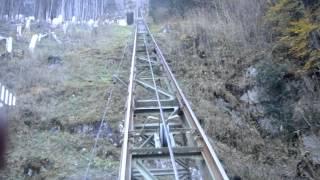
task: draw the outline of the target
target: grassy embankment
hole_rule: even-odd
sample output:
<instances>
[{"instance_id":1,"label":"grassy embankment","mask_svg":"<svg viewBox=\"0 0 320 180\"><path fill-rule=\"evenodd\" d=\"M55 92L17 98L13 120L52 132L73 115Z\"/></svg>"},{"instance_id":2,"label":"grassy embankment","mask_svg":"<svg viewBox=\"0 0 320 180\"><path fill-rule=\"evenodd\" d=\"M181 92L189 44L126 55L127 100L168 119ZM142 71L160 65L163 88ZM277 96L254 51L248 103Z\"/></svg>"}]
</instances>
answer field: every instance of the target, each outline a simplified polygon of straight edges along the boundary
<instances>
[{"instance_id":1,"label":"grassy embankment","mask_svg":"<svg viewBox=\"0 0 320 180\"><path fill-rule=\"evenodd\" d=\"M112 75L119 64L123 48L130 34L130 28L113 25L99 27L97 31L91 31L84 27L70 27L67 36L60 31L56 33L63 43L59 45L51 38L45 39L40 42L32 55L28 52L28 43L33 32L26 33L23 38L15 42L15 52L13 58L9 59L5 58L1 59L1 75L7 82L8 86L17 91L17 108L10 113L10 146L8 154L8 167L0 174L0 178L11 179L36 179L40 178L51 179L78 179L83 176L94 141L92 134L87 134L85 129L79 131L85 133L72 133L70 129L79 124L99 122L105 104L106 92L112 85ZM112 179L117 174L118 158L118 150L105 139L100 139L97 151L97 155L94 159L91 174L95 174L94 179L109 177ZM112 119L112 126L116 126L121 117L121 112L117 111ZM54 63L48 61L49 56L57 57ZM40 27L33 31L42 31ZM93 128L89 126L83 128Z\"/></svg>"}]
</instances>

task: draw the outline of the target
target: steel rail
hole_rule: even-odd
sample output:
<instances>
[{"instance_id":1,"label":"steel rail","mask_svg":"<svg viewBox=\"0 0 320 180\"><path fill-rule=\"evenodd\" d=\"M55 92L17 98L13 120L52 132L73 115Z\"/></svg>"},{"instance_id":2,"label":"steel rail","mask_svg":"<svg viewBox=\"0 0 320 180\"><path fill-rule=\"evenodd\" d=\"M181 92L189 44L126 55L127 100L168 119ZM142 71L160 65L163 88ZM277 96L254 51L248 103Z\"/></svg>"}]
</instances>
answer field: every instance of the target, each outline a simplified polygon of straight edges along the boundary
<instances>
[{"instance_id":1,"label":"steel rail","mask_svg":"<svg viewBox=\"0 0 320 180\"><path fill-rule=\"evenodd\" d=\"M171 162L173 168L174 174L176 180L179 180L179 174L177 169L173 151L172 148L172 143L169 137L169 133L170 133L168 129L167 124L165 121L165 120L162 107L160 100L160 98L156 81L155 80L154 72L153 71L153 67L150 58L148 46L144 35L144 42L147 55L147 57L150 69L152 79L156 96L160 114L160 116L163 126L165 133L165 137L167 141Z\"/></svg>"},{"instance_id":2,"label":"steel rail","mask_svg":"<svg viewBox=\"0 0 320 180\"><path fill-rule=\"evenodd\" d=\"M131 171L130 167L131 161L131 157L127 157L129 156L128 149L129 151L129 134L130 124L133 117L133 91L134 83L136 54L138 26L136 25L134 38L133 49L132 57L131 61L131 65L129 82L128 91L128 95L126 107L127 108L125 118L124 131L124 135L122 148L121 161L120 172L119 176L120 180L124 180L128 179Z\"/></svg>"},{"instance_id":3,"label":"steel rail","mask_svg":"<svg viewBox=\"0 0 320 180\"><path fill-rule=\"evenodd\" d=\"M206 162L208 168L213 177L218 180L227 180L229 179L222 165L215 152L210 143L210 142L201 126L190 105L179 85L172 72L164 56L157 43L148 26L144 20L143 21L143 22L155 46L158 56L159 54L160 60L166 71L172 81L173 84L177 91L177 96L179 101L182 106L182 110L187 114L185 115L189 115L192 119L191 126L195 127L199 132L202 139L203 139L204 144L203 156Z\"/></svg>"},{"instance_id":4,"label":"steel rail","mask_svg":"<svg viewBox=\"0 0 320 180\"><path fill-rule=\"evenodd\" d=\"M134 37L130 76L128 86L128 93L124 126L124 135L119 174L119 180L141 179L141 177L152 179L161 176L170 177L177 180L186 176L180 173L179 169L184 168L188 171L188 159L197 164L198 171L202 171L202 164L206 167L203 173L203 177L218 180L229 180L223 167L193 111L190 104L179 86L154 37L145 21L141 17L136 22ZM170 159L172 171L164 171L160 173L156 173L153 169L158 167L148 161L156 162L162 159ZM148 96L144 103L139 102L139 98L135 100L135 96L139 97L143 96L144 89L150 92L153 97ZM159 116L157 122L144 122L143 117L153 116L155 113ZM150 84L146 82L141 86L137 80L140 76L144 77L149 76ZM174 101L164 104L164 99L160 99L160 95L165 96L169 95L174 97ZM166 82L166 86L159 86L155 76L164 77L162 81ZM192 160L191 156L201 156L201 160ZM174 129L170 133L170 128L172 124L176 124ZM170 121L171 116L178 118L171 122ZM166 146L159 144L164 141L168 144ZM170 114L167 120L165 118L165 113ZM189 171L186 178L192 178ZM147 140L140 142L139 137ZM180 146L175 146L177 140ZM157 132L161 127L163 131ZM154 67L161 70L155 71ZM140 56L145 60L139 60ZM185 139L181 142L181 136ZM166 167L160 167L159 170L163 169ZM152 58L150 51L152 47ZM178 135L175 138L173 134ZM143 133L140 128L144 129ZM150 128L145 129L145 126ZM166 124L169 123L170 127Z\"/></svg>"}]
</instances>

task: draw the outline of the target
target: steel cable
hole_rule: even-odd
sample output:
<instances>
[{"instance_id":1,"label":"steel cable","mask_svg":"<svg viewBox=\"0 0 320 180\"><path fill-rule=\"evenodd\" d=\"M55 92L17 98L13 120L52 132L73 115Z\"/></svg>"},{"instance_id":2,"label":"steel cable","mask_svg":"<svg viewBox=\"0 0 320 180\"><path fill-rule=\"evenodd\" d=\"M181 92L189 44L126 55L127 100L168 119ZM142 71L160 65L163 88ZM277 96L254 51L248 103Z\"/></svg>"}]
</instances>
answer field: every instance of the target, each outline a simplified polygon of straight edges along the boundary
<instances>
[{"instance_id":1,"label":"steel cable","mask_svg":"<svg viewBox=\"0 0 320 180\"><path fill-rule=\"evenodd\" d=\"M174 153L172 147L172 143L170 138L169 135L170 132L165 121L163 110L161 103L160 98L158 91L157 82L156 84L155 77L153 68L150 58L148 46L145 35L144 36L144 42L146 50L146 53L149 64L149 66L152 78L153 84L155 88L156 89L154 89L157 100L160 113L160 117L163 125L163 128L165 132L165 137L167 141L168 145L168 148L172 165L173 170L174 174L176 180L179 180L179 176L174 155ZM160 126L159 127L160 129Z\"/></svg>"},{"instance_id":2,"label":"steel cable","mask_svg":"<svg viewBox=\"0 0 320 180\"><path fill-rule=\"evenodd\" d=\"M103 114L101 119L99 128L95 138L95 141L91 151L89 161L87 165L86 171L84 176L84 180L88 180L89 170L90 172L90 167L92 163L94 156L95 156L98 143L99 138L100 140L100 135L102 131L102 128L106 120L107 112L108 114L109 106L113 95L114 89L115 91L115 86L112 86L111 91L110 89L109 95L106 102ZM115 75L118 75L123 64L123 63L126 53L128 46L128 45L130 41L128 40L126 43L125 48L124 46L122 57L119 65L117 68ZM106 90L105 96L108 94Z\"/></svg>"}]
</instances>

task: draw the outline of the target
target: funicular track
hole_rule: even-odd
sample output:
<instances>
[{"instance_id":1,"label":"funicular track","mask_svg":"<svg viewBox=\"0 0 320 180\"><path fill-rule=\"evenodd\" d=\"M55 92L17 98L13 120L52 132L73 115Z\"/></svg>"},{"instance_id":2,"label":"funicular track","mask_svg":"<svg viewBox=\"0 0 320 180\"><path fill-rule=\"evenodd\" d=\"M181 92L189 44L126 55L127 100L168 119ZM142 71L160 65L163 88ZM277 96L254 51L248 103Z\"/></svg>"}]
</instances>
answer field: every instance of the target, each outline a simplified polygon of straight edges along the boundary
<instances>
[{"instance_id":1,"label":"funicular track","mask_svg":"<svg viewBox=\"0 0 320 180\"><path fill-rule=\"evenodd\" d=\"M119 179L124 180L134 179L135 180L146 179L150 180L159 179L206 179L227 180L228 178L223 168L206 135L178 84L153 36L144 20L139 17L136 21L135 39L134 37L130 77L129 80L124 129L124 136L121 159Z\"/></svg>"}]
</instances>

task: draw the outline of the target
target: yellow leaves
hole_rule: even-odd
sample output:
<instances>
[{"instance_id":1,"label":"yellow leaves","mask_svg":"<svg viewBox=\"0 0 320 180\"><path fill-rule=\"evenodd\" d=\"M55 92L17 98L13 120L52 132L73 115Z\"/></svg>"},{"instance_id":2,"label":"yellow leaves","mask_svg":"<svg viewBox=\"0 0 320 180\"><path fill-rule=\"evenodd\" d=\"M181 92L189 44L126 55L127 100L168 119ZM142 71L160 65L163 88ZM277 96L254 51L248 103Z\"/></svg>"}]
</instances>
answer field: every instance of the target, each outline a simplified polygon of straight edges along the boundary
<instances>
[{"instance_id":1,"label":"yellow leaves","mask_svg":"<svg viewBox=\"0 0 320 180\"><path fill-rule=\"evenodd\" d=\"M280 1L270 8L270 12L277 13L279 13L289 2L289 0L280 0Z\"/></svg>"},{"instance_id":2,"label":"yellow leaves","mask_svg":"<svg viewBox=\"0 0 320 180\"><path fill-rule=\"evenodd\" d=\"M318 59L319 60L314 59L316 60L310 60L304 65L303 69L304 71L308 71L320 65L320 60Z\"/></svg>"},{"instance_id":3,"label":"yellow leaves","mask_svg":"<svg viewBox=\"0 0 320 180\"><path fill-rule=\"evenodd\" d=\"M320 28L320 25L316 24L310 22L309 18L304 18L294 22L290 22L290 26L285 30L285 36L280 39L280 41L288 45L289 47L289 53L295 57L295 58L305 60L306 62L302 68L301 70L304 72L310 71L320 65L320 52L319 50L315 50L310 47L310 38L311 32L319 28Z\"/></svg>"},{"instance_id":4,"label":"yellow leaves","mask_svg":"<svg viewBox=\"0 0 320 180\"><path fill-rule=\"evenodd\" d=\"M311 51L310 60L304 65L303 70L305 71L309 71L313 69L318 68L319 70L320 66L320 50L317 50L312 52Z\"/></svg>"},{"instance_id":5,"label":"yellow leaves","mask_svg":"<svg viewBox=\"0 0 320 180\"><path fill-rule=\"evenodd\" d=\"M309 33L317 28L317 25L313 24L306 18L300 20L299 21L293 22L290 23L291 26L288 31L291 33L297 34L299 36L303 35L304 36L309 35Z\"/></svg>"},{"instance_id":6,"label":"yellow leaves","mask_svg":"<svg viewBox=\"0 0 320 180\"><path fill-rule=\"evenodd\" d=\"M273 27L274 31L279 32L285 27L287 27L290 20L292 18L290 14L296 10L296 8L298 12L299 8L299 3L298 5L295 1L289 0L279 0L278 2L273 5L270 6L268 11L266 15L266 18L270 24L274 26Z\"/></svg>"},{"instance_id":7,"label":"yellow leaves","mask_svg":"<svg viewBox=\"0 0 320 180\"><path fill-rule=\"evenodd\" d=\"M303 59L304 58L308 56L309 56L312 51L309 46L310 34L313 31L318 28L318 25L314 24L311 23L308 18L304 18L294 22L290 22L290 26L285 31L285 36L280 39L280 40L289 46L289 51L294 57Z\"/></svg>"},{"instance_id":8,"label":"yellow leaves","mask_svg":"<svg viewBox=\"0 0 320 180\"><path fill-rule=\"evenodd\" d=\"M290 2L288 1L290 0L279 0L279 2L278 2L274 5L270 7L267 13L267 17L270 21L271 20L277 19L277 17L281 16L281 12L285 11L286 9L286 8Z\"/></svg>"},{"instance_id":9,"label":"yellow leaves","mask_svg":"<svg viewBox=\"0 0 320 180\"><path fill-rule=\"evenodd\" d=\"M269 3L273 5L271 5L267 13L266 17L270 24L273 31L276 32L277 37L280 40L275 44L277 45L281 44L288 49L284 49L281 51L286 51L289 55L295 59L300 60L300 62L292 62L299 65L301 71L311 71L316 68L319 68L320 64L320 50L313 47L314 37L312 40L312 35L315 31L320 30L320 25L319 21L315 21L315 18L317 15L316 11L312 11L309 9L305 8L301 2L294 0L277 0L276 3Z\"/></svg>"}]
</instances>

